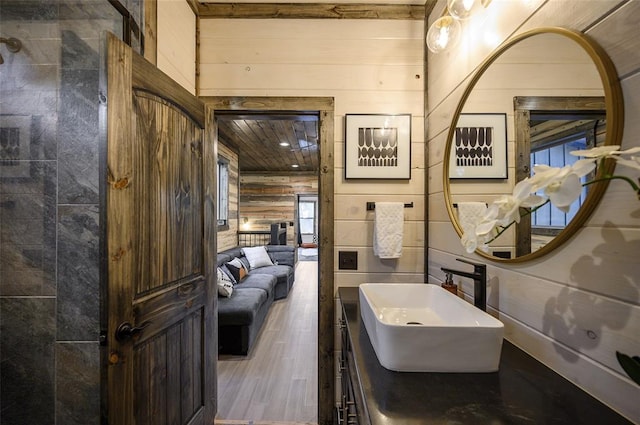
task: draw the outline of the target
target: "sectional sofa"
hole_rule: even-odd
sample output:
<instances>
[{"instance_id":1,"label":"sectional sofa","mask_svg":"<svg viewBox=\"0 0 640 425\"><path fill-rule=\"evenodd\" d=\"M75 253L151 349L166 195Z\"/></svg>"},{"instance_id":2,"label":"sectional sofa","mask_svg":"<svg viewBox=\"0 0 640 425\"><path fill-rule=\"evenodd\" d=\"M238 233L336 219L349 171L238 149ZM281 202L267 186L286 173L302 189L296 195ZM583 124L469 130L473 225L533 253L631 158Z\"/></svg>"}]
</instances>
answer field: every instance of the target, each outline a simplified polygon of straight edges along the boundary
<instances>
[{"instance_id":1,"label":"sectional sofa","mask_svg":"<svg viewBox=\"0 0 640 425\"><path fill-rule=\"evenodd\" d=\"M286 298L295 281L296 252L294 246L278 245L266 245L265 248L273 264L251 269L250 267L247 275L234 285L230 297L218 295L218 332L219 354L247 355L256 339L263 324L269 309L275 300ZM218 253L217 260L218 267L226 266L235 258L239 259L246 265L250 264L239 246Z\"/></svg>"}]
</instances>

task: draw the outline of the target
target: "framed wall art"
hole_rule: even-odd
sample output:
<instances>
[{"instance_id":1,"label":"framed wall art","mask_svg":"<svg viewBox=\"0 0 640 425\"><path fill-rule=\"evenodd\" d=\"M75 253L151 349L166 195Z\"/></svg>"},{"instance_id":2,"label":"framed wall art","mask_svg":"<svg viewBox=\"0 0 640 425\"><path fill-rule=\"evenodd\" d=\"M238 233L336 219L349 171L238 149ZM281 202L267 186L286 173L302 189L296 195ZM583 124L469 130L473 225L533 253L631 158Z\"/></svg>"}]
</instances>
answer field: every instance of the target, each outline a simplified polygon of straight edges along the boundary
<instances>
[{"instance_id":1,"label":"framed wall art","mask_svg":"<svg viewBox=\"0 0 640 425\"><path fill-rule=\"evenodd\" d=\"M451 150L449 160L449 179L507 179L507 144L506 113L472 113L470 114L460 114L451 145Z\"/></svg>"},{"instance_id":2,"label":"framed wall art","mask_svg":"<svg viewBox=\"0 0 640 425\"><path fill-rule=\"evenodd\" d=\"M345 179L411 179L411 114L390 115L382 114L346 114L345 119Z\"/></svg>"}]
</instances>

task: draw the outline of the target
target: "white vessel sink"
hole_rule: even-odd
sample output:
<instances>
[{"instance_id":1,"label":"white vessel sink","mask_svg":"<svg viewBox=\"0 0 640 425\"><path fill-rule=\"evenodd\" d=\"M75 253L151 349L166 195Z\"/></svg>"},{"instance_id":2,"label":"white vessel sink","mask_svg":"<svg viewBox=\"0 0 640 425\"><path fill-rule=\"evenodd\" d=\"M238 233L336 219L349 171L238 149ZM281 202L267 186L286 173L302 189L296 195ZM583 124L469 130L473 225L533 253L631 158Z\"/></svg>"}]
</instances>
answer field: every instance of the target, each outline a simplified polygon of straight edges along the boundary
<instances>
[{"instance_id":1,"label":"white vessel sink","mask_svg":"<svg viewBox=\"0 0 640 425\"><path fill-rule=\"evenodd\" d=\"M409 372L493 372L498 370L504 330L504 325L498 320L469 303L436 285L430 284L388 284L367 283L359 285L359 295L361 316L373 347L381 365L389 370Z\"/></svg>"}]
</instances>

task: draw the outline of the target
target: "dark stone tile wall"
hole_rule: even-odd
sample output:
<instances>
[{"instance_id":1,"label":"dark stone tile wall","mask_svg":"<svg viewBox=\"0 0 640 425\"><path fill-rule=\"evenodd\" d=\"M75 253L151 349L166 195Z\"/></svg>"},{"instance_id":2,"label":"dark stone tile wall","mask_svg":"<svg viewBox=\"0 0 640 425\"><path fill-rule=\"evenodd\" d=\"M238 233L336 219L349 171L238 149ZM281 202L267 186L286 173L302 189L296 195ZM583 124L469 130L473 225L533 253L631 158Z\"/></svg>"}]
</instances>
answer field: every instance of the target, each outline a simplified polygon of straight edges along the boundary
<instances>
[{"instance_id":1,"label":"dark stone tile wall","mask_svg":"<svg viewBox=\"0 0 640 425\"><path fill-rule=\"evenodd\" d=\"M25 298L0 298L0 312L2 316L0 323L0 343L2 359L0 363L0 393L2 397L0 420L3 425L54 424L54 358L55 336L55 297L35 297Z\"/></svg>"},{"instance_id":2,"label":"dark stone tile wall","mask_svg":"<svg viewBox=\"0 0 640 425\"><path fill-rule=\"evenodd\" d=\"M0 164L0 296L54 296L56 291L55 272L56 233L55 229L56 213L56 161L28 161L15 161L15 165L11 165L9 161Z\"/></svg>"},{"instance_id":3,"label":"dark stone tile wall","mask_svg":"<svg viewBox=\"0 0 640 425\"><path fill-rule=\"evenodd\" d=\"M100 382L99 345L95 343L57 343L56 348L56 389L57 393L56 402L56 424L63 425L100 425L100 419L98 413L100 409Z\"/></svg>"},{"instance_id":4,"label":"dark stone tile wall","mask_svg":"<svg viewBox=\"0 0 640 425\"><path fill-rule=\"evenodd\" d=\"M60 79L61 84L59 100L58 129L59 142L58 146L59 176L59 202L65 204L97 204L99 200L98 187L98 107L99 53L88 45L71 30L62 30L62 47Z\"/></svg>"},{"instance_id":5,"label":"dark stone tile wall","mask_svg":"<svg viewBox=\"0 0 640 425\"><path fill-rule=\"evenodd\" d=\"M106 30L122 35L122 18L107 0L0 0L0 25L3 37L17 37L23 42L23 50L14 54L2 49L4 64L0 65L0 425L100 425L100 283L99 268L100 224L99 220L98 93L101 37ZM143 0L136 0L136 7L142 8Z\"/></svg>"},{"instance_id":6,"label":"dark stone tile wall","mask_svg":"<svg viewBox=\"0 0 640 425\"><path fill-rule=\"evenodd\" d=\"M0 296L0 377L0 424L55 424L55 361L57 273L56 267L57 241L56 233L58 180L57 147L57 99L58 95L60 44L56 22L58 10L55 2L34 1L21 4L4 0L0 5L0 16L3 36L14 36L23 42L23 50L14 54L2 51L4 62L0 67L0 183Z\"/></svg>"},{"instance_id":7,"label":"dark stone tile wall","mask_svg":"<svg viewBox=\"0 0 640 425\"><path fill-rule=\"evenodd\" d=\"M99 210L97 205L61 205L58 209L58 265L57 340L62 341L98 341L100 328L99 319L99 298L100 294L99 281Z\"/></svg>"}]
</instances>

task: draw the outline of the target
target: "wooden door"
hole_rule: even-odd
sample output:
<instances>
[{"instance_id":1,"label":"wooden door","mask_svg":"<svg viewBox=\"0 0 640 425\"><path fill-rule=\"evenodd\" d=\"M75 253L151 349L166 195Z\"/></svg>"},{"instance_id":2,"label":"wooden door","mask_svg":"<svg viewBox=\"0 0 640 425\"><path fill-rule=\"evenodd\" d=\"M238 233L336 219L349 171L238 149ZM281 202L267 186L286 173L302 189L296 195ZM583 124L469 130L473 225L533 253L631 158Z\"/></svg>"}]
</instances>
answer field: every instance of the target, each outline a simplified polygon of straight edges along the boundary
<instances>
[{"instance_id":1,"label":"wooden door","mask_svg":"<svg viewBox=\"0 0 640 425\"><path fill-rule=\"evenodd\" d=\"M212 424L216 411L216 370L217 348L215 263L215 232L216 154L214 150L211 112L198 100L117 39L111 35L107 42L107 79L106 226L108 287L106 293L108 315L107 344L107 386L108 424L116 425Z\"/></svg>"}]
</instances>

